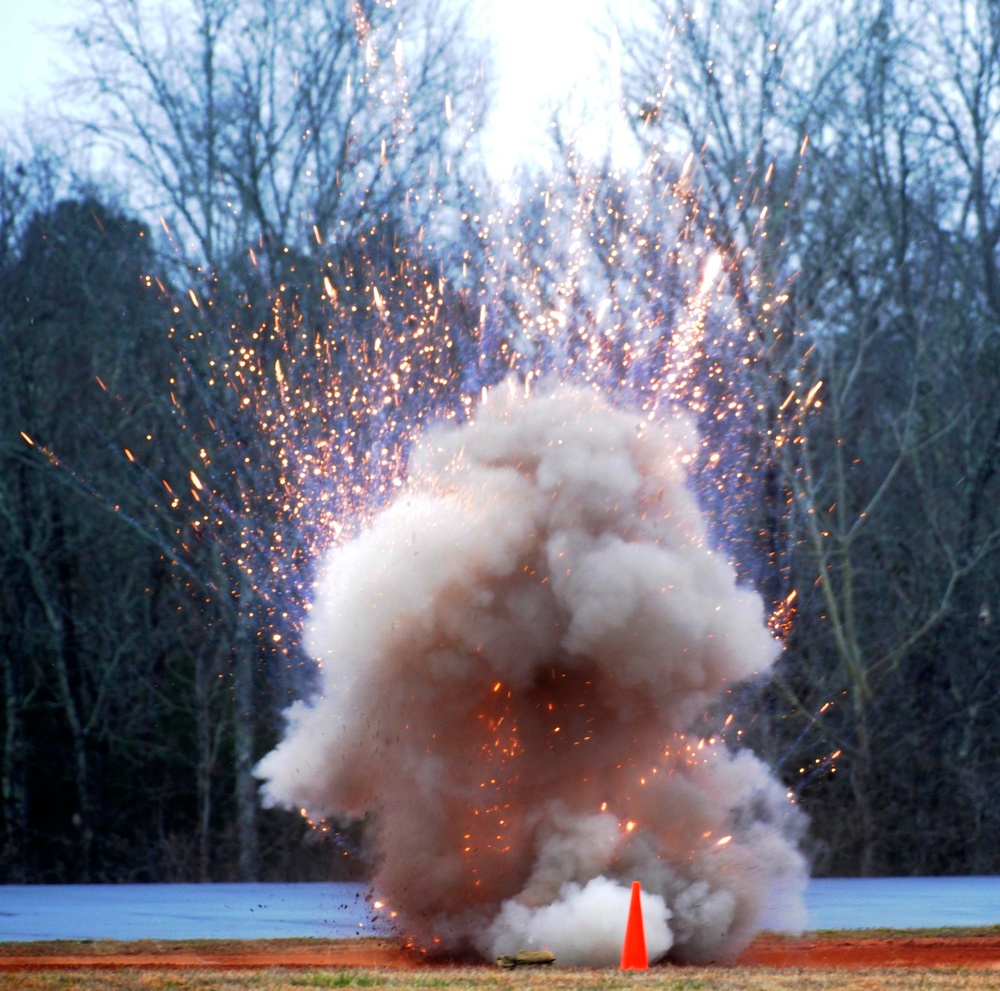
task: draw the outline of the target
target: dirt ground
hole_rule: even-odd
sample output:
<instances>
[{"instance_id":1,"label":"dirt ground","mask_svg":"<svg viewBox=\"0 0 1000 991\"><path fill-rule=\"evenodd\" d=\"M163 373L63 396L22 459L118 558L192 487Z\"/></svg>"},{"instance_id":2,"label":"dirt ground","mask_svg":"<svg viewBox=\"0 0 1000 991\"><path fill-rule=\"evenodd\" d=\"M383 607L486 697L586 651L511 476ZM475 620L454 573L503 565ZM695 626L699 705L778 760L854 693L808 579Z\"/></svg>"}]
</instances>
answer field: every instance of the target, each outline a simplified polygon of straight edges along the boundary
<instances>
[{"instance_id":1,"label":"dirt ground","mask_svg":"<svg viewBox=\"0 0 1000 991\"><path fill-rule=\"evenodd\" d=\"M423 953L408 949L399 939L355 938L334 940L275 940L236 942L207 941L179 943L146 941L134 943L105 942L8 944L0 952L0 970L11 971L121 967L251 969L277 967L340 968L411 968L436 966ZM783 968L958 967L1000 969L1000 932L991 930L985 933L932 935L906 933L844 937L835 933L809 934L799 939L765 934L758 937L735 965Z\"/></svg>"},{"instance_id":2,"label":"dirt ground","mask_svg":"<svg viewBox=\"0 0 1000 991\"><path fill-rule=\"evenodd\" d=\"M1000 968L1000 934L992 930L988 933L969 935L923 935L909 934L905 931L879 936L874 934L848 938L832 933L795 938L789 938L765 935L757 938L739 959L738 965L751 966L811 968L934 967Z\"/></svg>"}]
</instances>

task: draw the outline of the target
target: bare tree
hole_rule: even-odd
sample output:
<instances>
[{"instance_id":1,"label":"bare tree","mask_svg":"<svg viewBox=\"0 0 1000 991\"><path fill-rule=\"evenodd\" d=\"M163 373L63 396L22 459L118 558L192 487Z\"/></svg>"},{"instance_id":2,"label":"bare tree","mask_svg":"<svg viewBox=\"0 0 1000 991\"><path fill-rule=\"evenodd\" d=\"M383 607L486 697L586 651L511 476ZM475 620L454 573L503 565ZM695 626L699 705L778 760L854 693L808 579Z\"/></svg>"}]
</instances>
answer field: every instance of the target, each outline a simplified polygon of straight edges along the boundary
<instances>
[{"instance_id":1,"label":"bare tree","mask_svg":"<svg viewBox=\"0 0 1000 991\"><path fill-rule=\"evenodd\" d=\"M459 165L482 101L474 82L479 70L453 8L443 4L344 2L278 4L275 0L191 0L165 17L161 9L140 0L95 0L90 17L76 32L81 62L81 88L93 97L82 125L98 146L112 150L139 208L159 214L187 268L191 300L179 303L173 335L181 361L172 391L202 452L181 485L185 510L197 509L200 539L208 536L216 551L202 558L232 685L236 842L243 879L259 873L256 788L252 770L261 749L254 688L273 641L263 558L272 553L279 471L246 393L251 387L280 395L283 330L269 330L287 301L341 291L336 266L325 270L323 263L361 243L375 244L387 217L405 237L421 237L448 221L444 194L460 188ZM210 810L210 776L200 773L203 824ZM206 762L215 749L208 729L199 737ZM218 661L207 658L201 666L210 677Z\"/></svg>"},{"instance_id":2,"label":"bare tree","mask_svg":"<svg viewBox=\"0 0 1000 991\"><path fill-rule=\"evenodd\" d=\"M956 2L929 14L921 4L886 4L871 12L845 5L801 4L735 10L725 3L691 5L669 2L650 5L658 28L636 37L637 66L630 83L637 132L657 154L679 145L692 156L699 220L728 261L740 323L755 344L750 367L759 451L770 513L750 526L771 535L764 548L772 566L769 598L797 616L774 689L804 736L780 754L812 781L810 747L823 769L836 752L848 774L825 779L829 805L815 788L804 795L825 811L846 800L853 813L825 832L828 865L871 873L887 864L885 762L905 760L905 751L887 742L886 707L950 619L999 547L996 514L982 515L984 488L993 493L996 413L980 392L993 361L990 281L996 261L996 189L987 178L996 151L995 18L990 4Z\"/></svg>"},{"instance_id":3,"label":"bare tree","mask_svg":"<svg viewBox=\"0 0 1000 991\"><path fill-rule=\"evenodd\" d=\"M444 4L386 4L371 0L349 5L335 0L280 5L273 0L189 0L168 17L143 0L96 0L90 19L76 31L82 66L81 86L94 97L83 124L98 145L108 147L127 164L124 180L141 183L135 205L164 215L184 245L191 236L198 248L182 254L201 269L204 281L222 277L234 260L252 254L255 264L277 265L271 281L279 278L282 253L317 236L349 241L372 219L407 200L419 223L433 205L430 190L447 182L453 159L459 159L483 105L475 81L480 65L462 32L461 20Z\"/></svg>"}]
</instances>

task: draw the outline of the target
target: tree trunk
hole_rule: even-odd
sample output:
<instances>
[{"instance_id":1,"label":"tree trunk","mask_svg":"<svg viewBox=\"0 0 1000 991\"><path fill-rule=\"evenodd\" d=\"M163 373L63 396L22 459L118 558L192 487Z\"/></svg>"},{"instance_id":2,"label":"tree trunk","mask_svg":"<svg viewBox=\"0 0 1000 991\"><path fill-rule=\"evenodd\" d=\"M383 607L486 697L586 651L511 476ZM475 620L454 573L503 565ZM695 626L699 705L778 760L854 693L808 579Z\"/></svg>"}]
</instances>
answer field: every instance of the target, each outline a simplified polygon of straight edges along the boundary
<instances>
[{"instance_id":1,"label":"tree trunk","mask_svg":"<svg viewBox=\"0 0 1000 991\"><path fill-rule=\"evenodd\" d=\"M259 873L258 818L257 783L253 775L254 761L253 677L254 653L251 633L247 628L247 618L240 613L236 618L237 632L233 649L233 678L234 694L233 719L235 770L235 794L237 838L239 849L239 876L242 881L256 881Z\"/></svg>"},{"instance_id":2,"label":"tree trunk","mask_svg":"<svg viewBox=\"0 0 1000 991\"><path fill-rule=\"evenodd\" d=\"M852 794L854 801L852 813L855 823L854 831L857 838L857 852L856 872L858 876L865 877L873 876L875 861L875 834L872 804L872 790L870 784L871 760L871 748L867 723L867 715L862 705L855 696L855 714L857 734L857 747L850 763L850 778Z\"/></svg>"},{"instance_id":3,"label":"tree trunk","mask_svg":"<svg viewBox=\"0 0 1000 991\"><path fill-rule=\"evenodd\" d=\"M5 650L2 657L4 701L4 730L2 764L0 768L0 798L2 802L3 832L0 856L4 879L8 883L24 883L26 879L26 861L24 840L27 834L27 807L21 717L21 689L15 668L16 660Z\"/></svg>"},{"instance_id":4,"label":"tree trunk","mask_svg":"<svg viewBox=\"0 0 1000 991\"><path fill-rule=\"evenodd\" d=\"M202 884L211 880L211 846L210 839L212 804L213 800L212 787L215 753L212 743L209 674L206 670L203 652L199 650L195 659L195 707L197 760L196 764L197 832L196 838L198 879Z\"/></svg>"}]
</instances>

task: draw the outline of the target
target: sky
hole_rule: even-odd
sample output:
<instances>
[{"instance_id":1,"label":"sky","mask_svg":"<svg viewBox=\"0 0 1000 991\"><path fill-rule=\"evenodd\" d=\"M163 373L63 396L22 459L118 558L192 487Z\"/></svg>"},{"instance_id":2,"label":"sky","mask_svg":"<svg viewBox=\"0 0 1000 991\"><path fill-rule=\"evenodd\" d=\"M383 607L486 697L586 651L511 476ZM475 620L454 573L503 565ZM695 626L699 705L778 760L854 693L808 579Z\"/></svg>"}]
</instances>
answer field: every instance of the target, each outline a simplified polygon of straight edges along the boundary
<instances>
[{"instance_id":1,"label":"sky","mask_svg":"<svg viewBox=\"0 0 1000 991\"><path fill-rule=\"evenodd\" d=\"M618 87L614 53L593 26L607 25L607 0L482 0L484 15L473 20L496 47L500 69L499 97L487 146L494 170L506 174L519 158L532 155L546 129L550 105L561 104L570 128L585 148L597 153L609 143L619 148L627 144L624 125L615 115L613 106ZM0 36L0 124L19 120L26 105L44 105L47 93L65 75L66 57L61 48L59 28L71 22L80 5L74 0L6 0Z\"/></svg>"},{"instance_id":2,"label":"sky","mask_svg":"<svg viewBox=\"0 0 1000 991\"><path fill-rule=\"evenodd\" d=\"M530 151L531 136L544 132L550 119L549 107L559 104L562 116L585 152L600 158L603 147L610 146L622 154L628 143L624 125L616 111L620 87L616 50L606 39L613 33L607 12L608 0L485 0L489 8L489 33L499 54L500 87L493 125L497 138L489 155L501 172L508 171L515 157ZM619 0L615 10L620 12L631 5L630 0ZM526 115L532 123L525 127Z\"/></svg>"},{"instance_id":3,"label":"sky","mask_svg":"<svg viewBox=\"0 0 1000 991\"><path fill-rule=\"evenodd\" d=\"M26 104L34 99L37 94L59 80L59 48L53 39L57 28L69 18L69 8L64 0L8 0L3 15L3 28L0 32L0 114L4 123L19 115Z\"/></svg>"}]
</instances>

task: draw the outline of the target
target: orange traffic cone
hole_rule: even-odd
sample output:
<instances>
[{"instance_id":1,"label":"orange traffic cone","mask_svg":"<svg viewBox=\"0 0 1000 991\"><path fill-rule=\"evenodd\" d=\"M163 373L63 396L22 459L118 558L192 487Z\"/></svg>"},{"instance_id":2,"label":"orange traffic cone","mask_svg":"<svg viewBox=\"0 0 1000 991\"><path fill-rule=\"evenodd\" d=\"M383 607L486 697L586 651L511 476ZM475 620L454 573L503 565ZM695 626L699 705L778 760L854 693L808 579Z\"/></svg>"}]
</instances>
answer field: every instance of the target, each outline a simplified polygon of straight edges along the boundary
<instances>
[{"instance_id":1,"label":"orange traffic cone","mask_svg":"<svg viewBox=\"0 0 1000 991\"><path fill-rule=\"evenodd\" d=\"M648 968L648 960L645 940L640 897L640 881L633 881L631 892L631 900L625 936L622 950L620 966L622 970L644 970Z\"/></svg>"}]
</instances>

